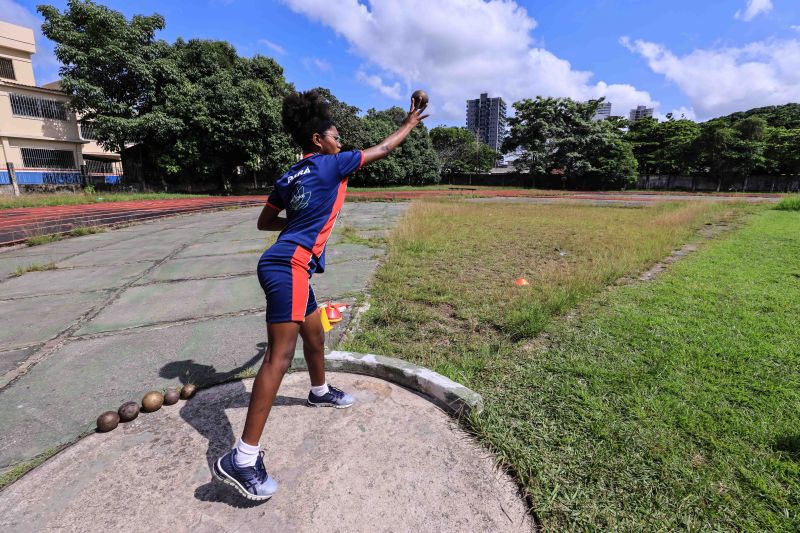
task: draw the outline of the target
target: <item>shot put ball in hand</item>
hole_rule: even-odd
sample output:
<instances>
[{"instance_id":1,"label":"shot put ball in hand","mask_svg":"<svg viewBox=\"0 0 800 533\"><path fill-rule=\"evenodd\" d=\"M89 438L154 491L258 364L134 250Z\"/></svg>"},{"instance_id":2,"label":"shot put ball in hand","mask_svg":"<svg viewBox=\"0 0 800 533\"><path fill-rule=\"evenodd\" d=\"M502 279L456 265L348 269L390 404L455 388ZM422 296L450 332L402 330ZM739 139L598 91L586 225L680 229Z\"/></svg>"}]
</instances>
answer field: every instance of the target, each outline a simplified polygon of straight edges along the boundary
<instances>
[{"instance_id":1,"label":"shot put ball in hand","mask_svg":"<svg viewBox=\"0 0 800 533\"><path fill-rule=\"evenodd\" d=\"M417 90L412 94L412 98L415 104L416 109L424 109L428 104L429 98L426 92L422 90Z\"/></svg>"}]
</instances>

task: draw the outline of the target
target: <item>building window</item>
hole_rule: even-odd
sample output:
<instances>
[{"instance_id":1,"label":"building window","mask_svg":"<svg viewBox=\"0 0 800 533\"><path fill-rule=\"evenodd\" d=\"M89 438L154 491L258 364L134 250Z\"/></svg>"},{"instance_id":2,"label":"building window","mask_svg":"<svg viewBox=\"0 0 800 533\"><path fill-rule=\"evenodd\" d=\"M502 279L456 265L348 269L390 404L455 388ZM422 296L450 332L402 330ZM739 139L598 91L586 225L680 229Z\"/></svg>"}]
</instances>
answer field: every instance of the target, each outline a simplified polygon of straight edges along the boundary
<instances>
[{"instance_id":1,"label":"building window","mask_svg":"<svg viewBox=\"0 0 800 533\"><path fill-rule=\"evenodd\" d=\"M94 129L94 124L87 122L81 122L80 127L81 137L86 140L96 140Z\"/></svg>"},{"instance_id":2,"label":"building window","mask_svg":"<svg viewBox=\"0 0 800 533\"><path fill-rule=\"evenodd\" d=\"M57 150L26 148L21 148L23 163L25 167L30 168L72 169L76 168L73 152L68 150Z\"/></svg>"},{"instance_id":3,"label":"building window","mask_svg":"<svg viewBox=\"0 0 800 533\"><path fill-rule=\"evenodd\" d=\"M66 109L63 102L14 93L10 93L10 97L13 114L20 116L54 119L67 121L67 116Z\"/></svg>"},{"instance_id":4,"label":"building window","mask_svg":"<svg viewBox=\"0 0 800 533\"><path fill-rule=\"evenodd\" d=\"M0 57L0 78L3 78L15 80L15 74L12 61L9 59Z\"/></svg>"}]
</instances>

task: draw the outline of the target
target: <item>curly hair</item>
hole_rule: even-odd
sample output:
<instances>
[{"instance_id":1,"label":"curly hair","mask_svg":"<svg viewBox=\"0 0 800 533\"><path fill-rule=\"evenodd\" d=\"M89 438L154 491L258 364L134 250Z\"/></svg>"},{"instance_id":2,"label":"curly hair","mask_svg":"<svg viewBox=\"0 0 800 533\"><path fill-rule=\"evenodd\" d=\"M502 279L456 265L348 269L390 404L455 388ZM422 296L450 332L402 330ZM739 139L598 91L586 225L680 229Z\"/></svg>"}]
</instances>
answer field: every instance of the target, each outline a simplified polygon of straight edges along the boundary
<instances>
[{"instance_id":1,"label":"curly hair","mask_svg":"<svg viewBox=\"0 0 800 533\"><path fill-rule=\"evenodd\" d=\"M330 115L330 103L316 89L301 93L292 93L284 99L282 110L282 123L284 129L303 150L308 153L316 151L316 147L311 140L314 133L321 134L336 124Z\"/></svg>"}]
</instances>

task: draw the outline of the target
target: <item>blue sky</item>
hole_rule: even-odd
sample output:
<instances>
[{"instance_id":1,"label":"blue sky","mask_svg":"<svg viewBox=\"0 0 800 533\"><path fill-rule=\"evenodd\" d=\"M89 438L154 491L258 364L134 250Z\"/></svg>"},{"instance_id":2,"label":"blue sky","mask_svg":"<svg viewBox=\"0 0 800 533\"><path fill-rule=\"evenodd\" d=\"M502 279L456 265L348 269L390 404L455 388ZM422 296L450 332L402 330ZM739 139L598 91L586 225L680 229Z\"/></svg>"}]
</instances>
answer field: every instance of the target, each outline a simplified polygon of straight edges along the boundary
<instances>
[{"instance_id":1,"label":"blue sky","mask_svg":"<svg viewBox=\"0 0 800 533\"><path fill-rule=\"evenodd\" d=\"M741 109L800 100L800 3L796 0L657 1L631 0L520 0L516 2L472 0L258 0L135 1L109 0L101 3L126 14L159 12L166 17L166 29L158 36L172 42L176 37L230 40L243 56L258 53L272 56L284 67L286 78L300 89L324 85L344 100L363 109L403 105L414 88L429 90L434 115L429 122L462 125L464 100L485 91L511 101L540 94L585 99L604 95L613 103L613 114L625 115L636 104L654 105L660 115L674 111L700 120ZM37 1L0 0L0 20L33 25ZM57 72L50 45L42 40L36 70L39 83L52 80ZM51 3L63 9L67 2L57 1Z\"/></svg>"}]
</instances>

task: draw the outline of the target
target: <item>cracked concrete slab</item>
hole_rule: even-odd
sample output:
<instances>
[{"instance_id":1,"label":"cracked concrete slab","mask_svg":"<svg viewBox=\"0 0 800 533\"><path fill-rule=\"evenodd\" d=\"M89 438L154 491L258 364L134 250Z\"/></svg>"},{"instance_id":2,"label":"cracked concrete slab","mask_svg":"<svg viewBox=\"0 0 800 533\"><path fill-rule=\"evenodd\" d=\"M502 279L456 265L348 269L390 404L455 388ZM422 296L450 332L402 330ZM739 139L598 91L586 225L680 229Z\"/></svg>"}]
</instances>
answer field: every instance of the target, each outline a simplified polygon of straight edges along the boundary
<instances>
[{"instance_id":1,"label":"cracked concrete slab","mask_svg":"<svg viewBox=\"0 0 800 533\"><path fill-rule=\"evenodd\" d=\"M441 411L421 396L376 378L331 373L331 382L353 393L357 403L348 410L310 409L303 405L308 389L307 375L297 373L286 376L265 432L266 466L281 488L268 503L247 502L225 485L212 480L208 465L232 445L243 424L252 381L231 383L199 392L195 398L140 417L108 434L92 434L61 453L1 493L0 529L23 532L60 529L90 531L130 529L149 531L164 529L166 523L175 531L315 531L332 529L346 531L531 531L534 526L514 483L495 467L493 458Z\"/></svg>"},{"instance_id":2,"label":"cracked concrete slab","mask_svg":"<svg viewBox=\"0 0 800 533\"><path fill-rule=\"evenodd\" d=\"M113 288L125 283L139 276L146 270L152 266L153 262L144 262L121 265L111 270L107 267L58 269L38 272L30 272L23 275L9 280L3 283L0 298L6 299L45 294L52 294L93 291Z\"/></svg>"},{"instance_id":3,"label":"cracked concrete slab","mask_svg":"<svg viewBox=\"0 0 800 533\"><path fill-rule=\"evenodd\" d=\"M163 283L129 288L113 303L77 332L78 335L125 329L151 324L178 321L201 317L216 316L263 307L265 300L263 292L255 276L237 278L193 280L176 283Z\"/></svg>"},{"instance_id":4,"label":"cracked concrete slab","mask_svg":"<svg viewBox=\"0 0 800 533\"><path fill-rule=\"evenodd\" d=\"M36 346L22 349L4 352L0 352L0 375L3 375L13 370L30 357L36 349Z\"/></svg>"},{"instance_id":5,"label":"cracked concrete slab","mask_svg":"<svg viewBox=\"0 0 800 533\"><path fill-rule=\"evenodd\" d=\"M270 245L275 242L274 236L269 238L242 240L227 242L223 242L201 243L189 245L176 256L176 258L194 257L224 255L244 253L261 253Z\"/></svg>"},{"instance_id":6,"label":"cracked concrete slab","mask_svg":"<svg viewBox=\"0 0 800 533\"><path fill-rule=\"evenodd\" d=\"M98 305L107 297L104 293L89 293L67 294L42 296L16 300L0 301L0 319L4 326L0 331L0 350L7 350L43 342L54 337L78 321L78 319Z\"/></svg>"},{"instance_id":7,"label":"cracked concrete slab","mask_svg":"<svg viewBox=\"0 0 800 533\"><path fill-rule=\"evenodd\" d=\"M172 259L163 263L143 277L137 284L142 284L154 281L164 281L238 274L254 274L261 254L255 253L249 254L230 254L223 257L207 258L203 261L199 261L195 258Z\"/></svg>"}]
</instances>

